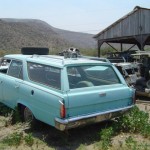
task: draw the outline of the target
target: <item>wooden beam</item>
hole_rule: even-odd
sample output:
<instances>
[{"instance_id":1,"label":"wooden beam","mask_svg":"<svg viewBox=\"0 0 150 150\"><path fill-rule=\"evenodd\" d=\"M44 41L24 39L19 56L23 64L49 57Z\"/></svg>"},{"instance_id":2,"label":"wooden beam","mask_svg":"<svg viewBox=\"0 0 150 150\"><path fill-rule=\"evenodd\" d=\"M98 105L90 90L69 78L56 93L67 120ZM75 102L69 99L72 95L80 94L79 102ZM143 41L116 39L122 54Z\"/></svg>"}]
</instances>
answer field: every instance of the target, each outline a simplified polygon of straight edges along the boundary
<instances>
[{"instance_id":1,"label":"wooden beam","mask_svg":"<svg viewBox=\"0 0 150 150\"><path fill-rule=\"evenodd\" d=\"M123 50L123 43L120 43L121 49L121 53Z\"/></svg>"},{"instance_id":2,"label":"wooden beam","mask_svg":"<svg viewBox=\"0 0 150 150\"><path fill-rule=\"evenodd\" d=\"M107 42L106 42L109 46L118 52L118 50L112 46L112 45Z\"/></svg>"},{"instance_id":3,"label":"wooden beam","mask_svg":"<svg viewBox=\"0 0 150 150\"><path fill-rule=\"evenodd\" d=\"M128 51L133 48L136 44L134 44L128 49L126 50Z\"/></svg>"}]
</instances>

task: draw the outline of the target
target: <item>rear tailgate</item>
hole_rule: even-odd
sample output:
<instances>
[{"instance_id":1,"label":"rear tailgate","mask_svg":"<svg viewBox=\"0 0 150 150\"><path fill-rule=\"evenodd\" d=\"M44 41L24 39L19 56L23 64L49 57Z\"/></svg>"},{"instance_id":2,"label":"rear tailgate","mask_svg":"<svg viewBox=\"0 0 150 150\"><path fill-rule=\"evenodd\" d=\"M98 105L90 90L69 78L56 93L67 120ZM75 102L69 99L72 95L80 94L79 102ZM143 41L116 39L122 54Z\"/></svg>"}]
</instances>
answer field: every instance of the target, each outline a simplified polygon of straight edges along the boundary
<instances>
[{"instance_id":1,"label":"rear tailgate","mask_svg":"<svg viewBox=\"0 0 150 150\"><path fill-rule=\"evenodd\" d=\"M69 91L68 90L69 105L67 109L67 115L70 117L80 116L99 112L103 112L120 108L124 108L128 106L132 105L133 101L132 100L132 90L130 90L128 89L130 88L125 85L121 84L117 84L115 85L107 85L95 87L86 87L77 89L73 89Z\"/></svg>"}]
</instances>

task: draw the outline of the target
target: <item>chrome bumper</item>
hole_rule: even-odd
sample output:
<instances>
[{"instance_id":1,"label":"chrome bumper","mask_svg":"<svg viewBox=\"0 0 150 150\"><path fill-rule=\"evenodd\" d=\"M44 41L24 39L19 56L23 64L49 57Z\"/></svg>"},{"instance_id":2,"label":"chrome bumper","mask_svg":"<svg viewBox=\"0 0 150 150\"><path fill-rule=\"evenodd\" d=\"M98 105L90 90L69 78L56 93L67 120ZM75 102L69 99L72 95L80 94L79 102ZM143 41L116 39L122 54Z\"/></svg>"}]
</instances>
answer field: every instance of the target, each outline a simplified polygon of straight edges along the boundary
<instances>
[{"instance_id":1,"label":"chrome bumper","mask_svg":"<svg viewBox=\"0 0 150 150\"><path fill-rule=\"evenodd\" d=\"M99 122L111 119L112 118L116 117L122 114L123 113L124 113L133 107L135 105L131 105L131 106L126 107L113 110L102 112L95 113L93 114L78 116L66 119L55 118L55 127L60 130L63 131L68 129L77 127L85 125Z\"/></svg>"}]
</instances>

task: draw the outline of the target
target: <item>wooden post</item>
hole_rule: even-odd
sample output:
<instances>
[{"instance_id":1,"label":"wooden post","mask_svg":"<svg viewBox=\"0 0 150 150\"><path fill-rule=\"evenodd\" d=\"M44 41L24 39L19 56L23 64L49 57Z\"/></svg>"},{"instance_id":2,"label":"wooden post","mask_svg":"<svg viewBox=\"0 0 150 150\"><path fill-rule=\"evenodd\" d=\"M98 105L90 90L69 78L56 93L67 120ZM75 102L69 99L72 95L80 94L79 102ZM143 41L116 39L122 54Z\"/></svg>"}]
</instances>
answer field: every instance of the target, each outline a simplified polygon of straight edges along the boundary
<instances>
[{"instance_id":1,"label":"wooden post","mask_svg":"<svg viewBox=\"0 0 150 150\"><path fill-rule=\"evenodd\" d=\"M106 42L109 46L118 52L118 50L110 44L111 43Z\"/></svg>"},{"instance_id":2,"label":"wooden post","mask_svg":"<svg viewBox=\"0 0 150 150\"><path fill-rule=\"evenodd\" d=\"M101 54L100 51L100 43L98 39L98 56L99 58Z\"/></svg>"},{"instance_id":3,"label":"wooden post","mask_svg":"<svg viewBox=\"0 0 150 150\"><path fill-rule=\"evenodd\" d=\"M123 43L120 43L121 49L121 53L123 50Z\"/></svg>"},{"instance_id":4,"label":"wooden post","mask_svg":"<svg viewBox=\"0 0 150 150\"><path fill-rule=\"evenodd\" d=\"M102 56L101 55L101 47L103 43L103 41L99 41L98 39L98 57Z\"/></svg>"}]
</instances>

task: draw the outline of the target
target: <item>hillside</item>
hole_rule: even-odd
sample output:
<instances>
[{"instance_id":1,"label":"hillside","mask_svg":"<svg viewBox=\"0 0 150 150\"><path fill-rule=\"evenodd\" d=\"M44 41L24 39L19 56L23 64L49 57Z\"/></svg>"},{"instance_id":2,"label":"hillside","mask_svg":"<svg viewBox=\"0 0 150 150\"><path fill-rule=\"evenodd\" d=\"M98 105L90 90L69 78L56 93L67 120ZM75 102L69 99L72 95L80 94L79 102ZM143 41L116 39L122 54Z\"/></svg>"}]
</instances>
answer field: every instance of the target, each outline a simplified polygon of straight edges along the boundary
<instances>
[{"instance_id":1,"label":"hillside","mask_svg":"<svg viewBox=\"0 0 150 150\"><path fill-rule=\"evenodd\" d=\"M68 41L74 45L78 47L86 49L86 48L91 49L96 48L96 42L93 38L93 35L91 34L83 33L68 31L55 28L52 29L57 33L64 39Z\"/></svg>"},{"instance_id":2,"label":"hillside","mask_svg":"<svg viewBox=\"0 0 150 150\"><path fill-rule=\"evenodd\" d=\"M0 49L5 50L12 50L19 49L23 47L30 46L43 47L47 47L51 49L52 50L58 49L63 49L68 47L73 46L80 48L95 48L96 43L92 37L93 35L81 33L73 32L57 29L51 26L45 22L40 20L28 19L0 19Z\"/></svg>"}]
</instances>

